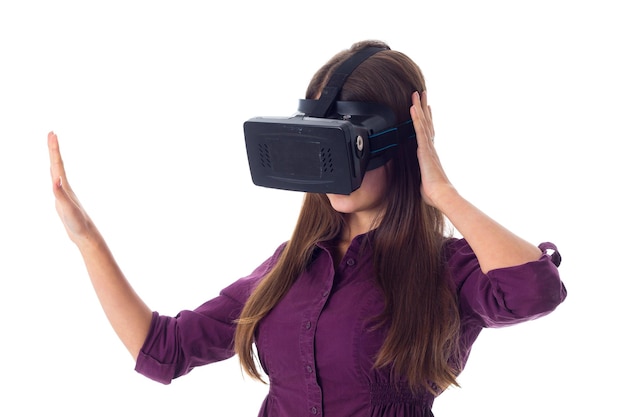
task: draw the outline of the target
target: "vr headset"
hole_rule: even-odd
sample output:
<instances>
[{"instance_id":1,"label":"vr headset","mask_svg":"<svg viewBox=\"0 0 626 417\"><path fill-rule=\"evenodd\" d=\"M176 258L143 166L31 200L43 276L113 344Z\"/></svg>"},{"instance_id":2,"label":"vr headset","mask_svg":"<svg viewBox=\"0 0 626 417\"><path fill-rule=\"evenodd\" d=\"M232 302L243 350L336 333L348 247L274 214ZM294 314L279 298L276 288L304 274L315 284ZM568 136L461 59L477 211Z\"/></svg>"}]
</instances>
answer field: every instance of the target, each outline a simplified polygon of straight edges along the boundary
<instances>
[{"instance_id":1,"label":"vr headset","mask_svg":"<svg viewBox=\"0 0 626 417\"><path fill-rule=\"evenodd\" d=\"M318 100L299 100L298 113L290 117L258 117L247 120L244 124L244 134L249 165L253 183L259 186L279 189L317 193L349 194L359 188L366 172L384 165L393 155L394 149L402 140L415 137L411 120L395 125L395 115L389 107L382 104L336 100L345 81L355 68L372 55L387 48L371 47L360 51L340 65L331 77Z\"/></svg>"}]
</instances>

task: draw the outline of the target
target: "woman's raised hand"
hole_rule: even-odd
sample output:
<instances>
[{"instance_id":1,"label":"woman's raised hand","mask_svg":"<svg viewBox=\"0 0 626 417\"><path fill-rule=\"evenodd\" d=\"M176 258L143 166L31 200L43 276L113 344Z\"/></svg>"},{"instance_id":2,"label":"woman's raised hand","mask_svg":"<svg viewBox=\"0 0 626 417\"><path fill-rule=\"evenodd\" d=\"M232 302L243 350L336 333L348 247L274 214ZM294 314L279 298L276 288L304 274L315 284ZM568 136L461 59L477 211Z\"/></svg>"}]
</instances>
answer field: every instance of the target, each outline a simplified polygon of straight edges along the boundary
<instances>
[{"instance_id":1,"label":"woman's raised hand","mask_svg":"<svg viewBox=\"0 0 626 417\"><path fill-rule=\"evenodd\" d=\"M80 240L86 238L92 226L92 222L69 185L59 147L58 139L56 133L50 132L48 135L48 145L50 160L50 172L53 185L53 191L55 198L55 204L57 212L62 221L69 236L73 242L78 244Z\"/></svg>"},{"instance_id":2,"label":"woman's raised hand","mask_svg":"<svg viewBox=\"0 0 626 417\"><path fill-rule=\"evenodd\" d=\"M451 191L455 192L454 188L448 179L443 168L435 149L434 142L435 133L432 118L432 114L431 109L427 102L427 95L425 90L421 95L415 91L412 96L412 104L410 111L416 135L417 145L417 156L420 167L421 177L421 194L427 204L434 206L440 209L441 199L445 198L444 194Z\"/></svg>"}]
</instances>

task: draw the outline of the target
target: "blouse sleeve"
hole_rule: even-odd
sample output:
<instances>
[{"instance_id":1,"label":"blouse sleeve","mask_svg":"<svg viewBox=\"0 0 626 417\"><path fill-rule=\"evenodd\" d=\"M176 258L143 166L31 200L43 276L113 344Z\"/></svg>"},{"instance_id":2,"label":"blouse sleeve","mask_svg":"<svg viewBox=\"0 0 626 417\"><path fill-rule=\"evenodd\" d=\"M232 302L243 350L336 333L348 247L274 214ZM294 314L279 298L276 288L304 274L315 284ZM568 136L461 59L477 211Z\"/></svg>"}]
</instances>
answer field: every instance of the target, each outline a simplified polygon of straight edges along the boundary
<instances>
[{"instance_id":1,"label":"blouse sleeve","mask_svg":"<svg viewBox=\"0 0 626 417\"><path fill-rule=\"evenodd\" d=\"M535 319L550 313L565 299L567 292L562 282L557 268L561 260L558 250L552 243L543 243L538 247L543 251L540 259L517 266L492 270L485 274L481 271L477 258L467 242L463 239L454 239L448 243L448 264L451 276L456 286L459 299L460 311L463 318L476 320L481 327L501 327Z\"/></svg>"},{"instance_id":2,"label":"blouse sleeve","mask_svg":"<svg viewBox=\"0 0 626 417\"><path fill-rule=\"evenodd\" d=\"M194 310L184 310L174 317L161 315L157 312L153 312L151 324L147 337L137 359L135 371L164 384L169 384L173 379L188 373L195 367L227 359L234 355L233 345L236 326L235 321L239 316L245 303L252 291L263 277L275 264L283 246L281 246L275 253L248 276L240 279L221 291L219 296L203 304Z\"/></svg>"}]
</instances>

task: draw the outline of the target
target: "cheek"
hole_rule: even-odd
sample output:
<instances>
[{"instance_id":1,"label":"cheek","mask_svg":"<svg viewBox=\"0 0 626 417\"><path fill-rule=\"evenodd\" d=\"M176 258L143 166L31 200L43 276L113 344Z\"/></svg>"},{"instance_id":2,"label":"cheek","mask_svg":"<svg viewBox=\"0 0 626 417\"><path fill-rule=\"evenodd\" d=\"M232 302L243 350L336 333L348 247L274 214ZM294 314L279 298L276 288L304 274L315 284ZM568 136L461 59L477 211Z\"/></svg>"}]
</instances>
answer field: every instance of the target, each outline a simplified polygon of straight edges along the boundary
<instances>
[{"instance_id":1,"label":"cheek","mask_svg":"<svg viewBox=\"0 0 626 417\"><path fill-rule=\"evenodd\" d=\"M387 175L386 171L385 166L377 168L371 171L366 172L361 187L362 190L371 196L375 198L382 198L385 192L386 186Z\"/></svg>"},{"instance_id":2,"label":"cheek","mask_svg":"<svg viewBox=\"0 0 626 417\"><path fill-rule=\"evenodd\" d=\"M327 196L333 208L337 211L344 213L351 213L366 210L379 209L381 204L383 204L386 192L386 183L387 175L384 166L374 170L366 172L362 182L361 187L349 195L328 194Z\"/></svg>"}]
</instances>

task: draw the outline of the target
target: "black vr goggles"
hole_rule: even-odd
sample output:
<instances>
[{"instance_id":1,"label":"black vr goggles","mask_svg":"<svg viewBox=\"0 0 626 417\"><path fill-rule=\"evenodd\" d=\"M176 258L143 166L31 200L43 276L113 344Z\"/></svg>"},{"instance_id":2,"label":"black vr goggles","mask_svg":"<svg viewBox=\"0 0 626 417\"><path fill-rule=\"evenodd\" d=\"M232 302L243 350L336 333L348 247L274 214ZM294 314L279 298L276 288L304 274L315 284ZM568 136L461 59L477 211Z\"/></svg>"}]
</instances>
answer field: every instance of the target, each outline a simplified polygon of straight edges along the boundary
<instances>
[{"instance_id":1,"label":"black vr goggles","mask_svg":"<svg viewBox=\"0 0 626 417\"><path fill-rule=\"evenodd\" d=\"M289 190L319 193L349 194L360 187L365 172L382 166L392 157L394 149L402 140L416 137L410 120L395 126L395 115L387 105L336 100L345 81L354 69L370 56L387 48L371 47L360 51L340 65L330 79L318 100L300 100L297 114L291 117L274 118L258 117L247 120L244 124L245 142L253 183L260 186Z\"/></svg>"}]
</instances>

